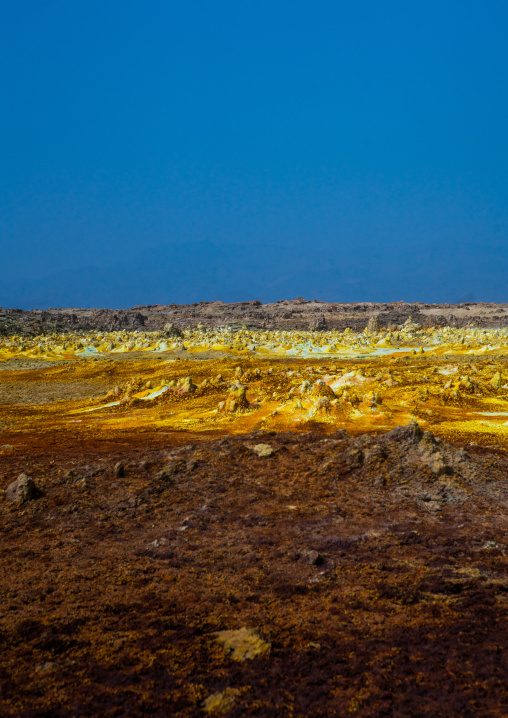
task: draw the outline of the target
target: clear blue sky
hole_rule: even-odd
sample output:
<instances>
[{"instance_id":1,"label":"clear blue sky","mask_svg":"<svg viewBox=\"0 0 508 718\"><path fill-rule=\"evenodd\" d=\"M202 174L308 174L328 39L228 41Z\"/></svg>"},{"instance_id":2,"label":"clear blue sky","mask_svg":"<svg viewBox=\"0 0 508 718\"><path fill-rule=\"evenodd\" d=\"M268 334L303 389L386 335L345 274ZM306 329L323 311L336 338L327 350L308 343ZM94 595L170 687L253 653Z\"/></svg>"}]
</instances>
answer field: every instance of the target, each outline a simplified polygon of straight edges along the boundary
<instances>
[{"instance_id":1,"label":"clear blue sky","mask_svg":"<svg viewBox=\"0 0 508 718\"><path fill-rule=\"evenodd\" d=\"M342 300L454 301L464 298L508 302L508 3L504 0L374 1L226 0L63 1L18 0L1 4L0 17L0 306L119 306L157 302L305 297Z\"/></svg>"}]
</instances>

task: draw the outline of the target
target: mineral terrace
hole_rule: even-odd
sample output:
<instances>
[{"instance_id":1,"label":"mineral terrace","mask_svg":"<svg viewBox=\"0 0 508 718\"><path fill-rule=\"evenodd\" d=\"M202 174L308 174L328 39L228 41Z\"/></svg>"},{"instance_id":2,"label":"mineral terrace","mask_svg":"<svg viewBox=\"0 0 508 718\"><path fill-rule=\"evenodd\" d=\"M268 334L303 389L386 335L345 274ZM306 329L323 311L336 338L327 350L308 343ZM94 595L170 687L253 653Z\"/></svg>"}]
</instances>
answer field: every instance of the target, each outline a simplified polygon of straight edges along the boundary
<instances>
[{"instance_id":1,"label":"mineral terrace","mask_svg":"<svg viewBox=\"0 0 508 718\"><path fill-rule=\"evenodd\" d=\"M289 302L137 307L131 310L0 310L0 563L0 716L94 716L506 716L508 712L508 538L508 307L483 304L441 305L327 305L300 299Z\"/></svg>"}]
</instances>

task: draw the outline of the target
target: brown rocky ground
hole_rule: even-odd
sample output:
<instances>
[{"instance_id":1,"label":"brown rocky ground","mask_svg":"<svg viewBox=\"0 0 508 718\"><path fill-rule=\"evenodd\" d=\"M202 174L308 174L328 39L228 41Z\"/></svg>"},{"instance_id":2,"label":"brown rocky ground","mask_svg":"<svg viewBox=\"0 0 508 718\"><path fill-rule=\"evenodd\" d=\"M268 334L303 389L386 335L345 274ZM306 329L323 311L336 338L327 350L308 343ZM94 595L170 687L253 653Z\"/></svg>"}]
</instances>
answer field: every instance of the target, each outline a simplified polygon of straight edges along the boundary
<instances>
[{"instance_id":1,"label":"brown rocky ground","mask_svg":"<svg viewBox=\"0 0 508 718\"><path fill-rule=\"evenodd\" d=\"M508 304L485 303L434 304L398 302L386 303L331 303L299 299L283 300L266 305L259 301L249 301L226 304L220 301L195 303L188 305L148 305L119 310L105 309L84 309L78 308L38 310L0 309L0 335L28 334L33 335L63 331L112 331L127 329L161 330L168 321L182 328L194 327L201 323L208 327L227 325L238 328L243 327L288 330L327 329L363 331L371 317L377 317L382 328L394 327L402 324L410 318L425 327L438 326L508 327Z\"/></svg>"},{"instance_id":2,"label":"brown rocky ground","mask_svg":"<svg viewBox=\"0 0 508 718\"><path fill-rule=\"evenodd\" d=\"M231 716L505 716L508 712L507 452L501 423L483 433L453 427L477 402L503 403L504 389L491 386L491 375L504 371L504 357L477 359L474 393L443 388L450 375L438 372L456 362L458 378L470 370L470 357L338 362L340 374L353 368L370 381L385 381L383 426L365 433L370 409L351 408L343 395L336 416L317 416L289 425L291 414L271 415L283 395L308 377L317 384L332 369L316 360L244 360L248 397L261 390L267 401L259 408L186 425L183 418L205 413L229 390L238 360L165 362L155 357L46 364L0 371L0 478L4 489L23 471L35 480L36 496L22 504L0 499L0 716L197 716L221 710ZM141 386L154 376L192 375L202 388L150 407L136 403L86 413L115 382L122 385L135 373ZM236 652L216 640L222 631L234 631ZM202 383L220 369L226 380L215 388ZM419 384L432 390L414 401ZM408 419L412 411L422 427Z\"/></svg>"}]
</instances>

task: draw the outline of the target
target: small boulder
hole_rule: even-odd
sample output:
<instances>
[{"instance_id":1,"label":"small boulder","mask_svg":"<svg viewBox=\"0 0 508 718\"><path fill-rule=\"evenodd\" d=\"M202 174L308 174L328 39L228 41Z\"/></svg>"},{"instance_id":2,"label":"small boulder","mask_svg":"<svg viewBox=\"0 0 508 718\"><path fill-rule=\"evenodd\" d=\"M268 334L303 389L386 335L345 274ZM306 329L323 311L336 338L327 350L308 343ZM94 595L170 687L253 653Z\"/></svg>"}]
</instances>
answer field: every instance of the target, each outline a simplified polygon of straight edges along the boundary
<instances>
[{"instance_id":1,"label":"small boulder","mask_svg":"<svg viewBox=\"0 0 508 718\"><path fill-rule=\"evenodd\" d=\"M310 550L303 553L304 560L310 565L314 565L315 566L319 565L323 563L323 557L315 550Z\"/></svg>"},{"instance_id":2,"label":"small boulder","mask_svg":"<svg viewBox=\"0 0 508 718\"><path fill-rule=\"evenodd\" d=\"M491 386L497 389L501 388L502 382L502 378L500 372L496 372L492 379L490 381Z\"/></svg>"},{"instance_id":3,"label":"small boulder","mask_svg":"<svg viewBox=\"0 0 508 718\"><path fill-rule=\"evenodd\" d=\"M217 632L212 635L215 641L221 644L234 660L240 661L251 660L258 656L267 656L270 652L271 648L271 644L263 640L255 630L244 627L237 630L225 630Z\"/></svg>"},{"instance_id":4,"label":"small boulder","mask_svg":"<svg viewBox=\"0 0 508 718\"><path fill-rule=\"evenodd\" d=\"M257 454L258 457L263 458L271 456L274 452L273 448L267 444L258 444L253 447L253 451Z\"/></svg>"},{"instance_id":5,"label":"small boulder","mask_svg":"<svg viewBox=\"0 0 508 718\"><path fill-rule=\"evenodd\" d=\"M332 389L322 380L317 380L312 388L312 391L315 396L321 397L325 397L331 400L336 398L336 396Z\"/></svg>"},{"instance_id":6,"label":"small boulder","mask_svg":"<svg viewBox=\"0 0 508 718\"><path fill-rule=\"evenodd\" d=\"M324 316L320 316L320 317L313 320L309 324L309 331L326 331L327 327L327 323Z\"/></svg>"},{"instance_id":7,"label":"small boulder","mask_svg":"<svg viewBox=\"0 0 508 718\"><path fill-rule=\"evenodd\" d=\"M417 422L413 420L404 426L397 426L393 429L385 434L385 439L402 443L407 442L416 443L420 441L423 435L423 432Z\"/></svg>"},{"instance_id":8,"label":"small boulder","mask_svg":"<svg viewBox=\"0 0 508 718\"><path fill-rule=\"evenodd\" d=\"M440 476L444 474L451 473L451 468L448 464L445 457L441 451L436 450L432 452L424 452L421 458L423 463L427 465L436 476Z\"/></svg>"},{"instance_id":9,"label":"small boulder","mask_svg":"<svg viewBox=\"0 0 508 718\"><path fill-rule=\"evenodd\" d=\"M225 410L229 412L233 412L246 409L250 406L246 396L246 386L241 384L236 384L232 386L230 393L226 399Z\"/></svg>"},{"instance_id":10,"label":"small boulder","mask_svg":"<svg viewBox=\"0 0 508 718\"><path fill-rule=\"evenodd\" d=\"M187 467L186 462L182 459L175 459L168 462L155 474L154 479L156 482L169 483L173 483L175 475L186 471Z\"/></svg>"},{"instance_id":11,"label":"small boulder","mask_svg":"<svg viewBox=\"0 0 508 718\"><path fill-rule=\"evenodd\" d=\"M203 701L202 706L205 713L214 714L225 714L232 708L238 695L240 694L240 690L227 687L224 691L216 692Z\"/></svg>"},{"instance_id":12,"label":"small boulder","mask_svg":"<svg viewBox=\"0 0 508 718\"><path fill-rule=\"evenodd\" d=\"M165 336L169 338L174 337L179 338L183 338L184 334L182 330L173 323L168 323L164 325L163 332Z\"/></svg>"},{"instance_id":13,"label":"small boulder","mask_svg":"<svg viewBox=\"0 0 508 718\"><path fill-rule=\"evenodd\" d=\"M196 391L197 387L193 382L191 377L185 377L182 381L179 389L179 393L184 394L192 393Z\"/></svg>"},{"instance_id":14,"label":"small boulder","mask_svg":"<svg viewBox=\"0 0 508 718\"><path fill-rule=\"evenodd\" d=\"M18 505L22 505L36 497L37 492L35 484L32 478L25 473L21 473L16 480L9 484L5 492L5 496L7 500Z\"/></svg>"}]
</instances>

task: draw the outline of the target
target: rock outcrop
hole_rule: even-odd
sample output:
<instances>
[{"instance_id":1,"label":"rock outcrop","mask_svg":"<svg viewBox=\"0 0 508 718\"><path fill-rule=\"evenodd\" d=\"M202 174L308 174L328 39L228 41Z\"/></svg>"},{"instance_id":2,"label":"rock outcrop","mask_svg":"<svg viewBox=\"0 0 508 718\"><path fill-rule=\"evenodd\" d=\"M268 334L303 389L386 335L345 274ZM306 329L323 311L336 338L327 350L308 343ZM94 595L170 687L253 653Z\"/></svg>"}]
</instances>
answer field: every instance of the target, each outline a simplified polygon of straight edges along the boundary
<instances>
[{"instance_id":1,"label":"rock outcrop","mask_svg":"<svg viewBox=\"0 0 508 718\"><path fill-rule=\"evenodd\" d=\"M251 330L270 329L319 331L349 328L358 332L377 333L380 329L419 325L427 328L437 326L501 328L508 326L508 304L476 303L448 304L432 304L399 302L383 303L350 303L309 301L300 298L263 304L259 300L233 303L203 302L186 305L144 305L122 310L104 309L54 308L43 310L0 309L0 335L23 335L32 336L57 332L98 330L102 331L137 330L170 332L167 336L178 336L178 332L187 327L199 328L203 331L210 327L228 326L234 333L245 328Z\"/></svg>"},{"instance_id":2,"label":"rock outcrop","mask_svg":"<svg viewBox=\"0 0 508 718\"><path fill-rule=\"evenodd\" d=\"M36 497L37 491L35 484L32 478L25 473L21 473L16 480L10 483L5 492L5 498L13 504L22 505Z\"/></svg>"}]
</instances>

